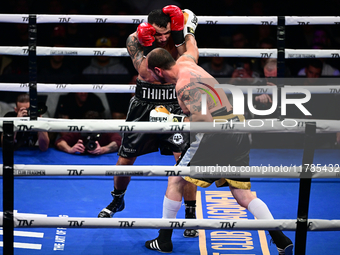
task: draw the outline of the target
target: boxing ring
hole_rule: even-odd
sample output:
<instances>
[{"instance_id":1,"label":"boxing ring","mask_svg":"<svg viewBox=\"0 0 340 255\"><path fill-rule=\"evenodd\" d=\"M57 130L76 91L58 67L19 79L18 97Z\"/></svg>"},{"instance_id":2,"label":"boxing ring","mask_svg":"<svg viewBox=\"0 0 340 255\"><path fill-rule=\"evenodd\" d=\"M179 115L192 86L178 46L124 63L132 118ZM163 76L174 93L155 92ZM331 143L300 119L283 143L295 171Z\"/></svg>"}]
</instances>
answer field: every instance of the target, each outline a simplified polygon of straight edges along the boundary
<instances>
[{"instance_id":1,"label":"boxing ring","mask_svg":"<svg viewBox=\"0 0 340 255\"><path fill-rule=\"evenodd\" d=\"M183 254L221 254L225 252L219 234L238 233L239 240L245 240L244 247L251 247L253 243L245 230L258 231L259 247L246 253L242 250L233 249L233 254L270 254L263 230L273 230L278 229L287 231L295 246L295 254L305 254L307 246L307 232L312 233L322 231L319 237L312 239L316 242L326 235L324 231L340 231L340 220L334 209L317 217L309 217L310 192L314 185L318 187L326 186L317 197L324 203L323 197L328 190L332 206L338 209L339 201L335 195L339 186L338 178L340 174L338 150L315 151L311 142L316 133L334 133L340 130L340 121L296 120L273 120L256 123L252 120L247 120L245 126L225 127L219 125L212 127L203 122L198 131L227 132L290 132L305 133L306 141L305 150L251 150L251 164L256 170L236 168L229 171L215 172L215 176L231 176L252 177L256 192L261 192L260 196L265 201L271 200L269 207L273 212L273 207L282 208L273 213L275 220L268 221L243 218L230 220L226 217L218 220L209 218L209 202L217 191L212 188L198 190L198 207L196 220L180 219L181 210L176 220L160 219L162 199L166 188L166 176L177 175L200 176L189 168L173 167L174 159L155 153L143 156L134 166L115 166L117 155L84 158L80 159L73 155L67 155L63 161L62 153L50 148L47 152L53 161L48 161L46 154L33 151L14 152L11 143L14 131L83 132L176 132L191 132L190 123L181 124L165 123L148 123L138 122L130 123L118 120L106 120L103 128L102 121L62 120L43 118L36 118L37 94L41 92L99 92L130 93L134 91L135 85L85 84L41 84L36 82L36 57L54 55L93 56L98 48L60 48L36 46L37 23L66 23L77 22L82 23L124 23L137 24L146 20L146 16L97 16L73 15L5 15L0 16L0 22L28 23L30 35L29 47L0 47L0 54L17 55L28 55L30 68L29 83L0 84L0 90L5 91L30 92L31 101L31 117L18 119L2 119L2 130L4 134L3 159L3 215L1 222L3 229L3 254L49 254L45 250L41 253L36 249L30 248L24 249L14 242L14 236L26 236L22 228L53 228L54 242L50 244L54 251L66 252L65 237L70 232L81 238L86 238L79 231L84 231L93 238L96 250L102 244L98 254L105 254L111 248L109 244L98 240L98 235L103 241L118 242L113 254L120 254L120 249L125 249L129 239L143 246L144 242L154 236L155 231L150 234L145 229L173 228L178 229L193 228L201 230L199 240L187 240L174 236L174 253ZM278 77L284 77L284 60L294 58L331 58L340 54L340 50L297 50L284 48L285 26L307 24L338 24L340 17L215 17L199 16L199 24L222 24L273 25L278 26L278 49L272 49L219 49L199 49L200 57L216 56L229 57L278 58ZM14 199L18 197L20 202L27 203L20 189L26 181L33 190L37 182L47 182L49 193L55 186L68 184L74 187L74 195L83 202L87 200L94 200L95 207L88 211L79 209L83 205L77 205L77 215L71 210L65 213L45 208L42 204L34 211L27 211L25 206L15 212L14 205L19 208ZM139 195L126 197L127 205L136 203L138 213L128 208L111 219L99 219L95 217L107 200L106 195L112 186L112 178L116 175L133 175L133 180L128 187L128 193ZM340 85L313 87L310 93L331 93L334 89L339 90ZM101 52L107 56L128 56L127 49L111 49ZM328 236L327 242L333 245L333 255L338 249L337 244L339 240L335 233ZM157 202L154 211L145 209L151 195ZM293 195L284 185L298 190L299 198L297 203L292 202ZM246 92L260 93L264 87L240 87ZM134 181L147 189L152 185L151 192L134 190ZM71 182L86 181L88 186L82 186L82 193ZM98 231L97 228L114 229L116 238L109 237L105 230ZM130 254L154 252L140 247ZM203 249L207 244L207 232L210 236L211 250ZM79 254L93 254L92 248L87 247L88 251L83 248ZM62 197L68 197L66 203L71 203L73 194L64 193ZM43 188L35 194L43 199L49 199L38 193L45 193ZM93 184L99 192L85 190ZM219 193L218 196L229 197L229 193ZM268 187L261 190L260 180ZM282 162L270 162L274 156ZM314 244L308 243L313 248L307 254L313 254ZM284 84L277 84L279 89L285 88ZM151 179L150 183L142 184L147 178ZM74 255L76 250L68 250ZM275 198L270 198L275 191ZM331 215L324 219L325 214ZM85 241L92 242L88 237ZM182 243L177 250L178 243Z\"/></svg>"}]
</instances>

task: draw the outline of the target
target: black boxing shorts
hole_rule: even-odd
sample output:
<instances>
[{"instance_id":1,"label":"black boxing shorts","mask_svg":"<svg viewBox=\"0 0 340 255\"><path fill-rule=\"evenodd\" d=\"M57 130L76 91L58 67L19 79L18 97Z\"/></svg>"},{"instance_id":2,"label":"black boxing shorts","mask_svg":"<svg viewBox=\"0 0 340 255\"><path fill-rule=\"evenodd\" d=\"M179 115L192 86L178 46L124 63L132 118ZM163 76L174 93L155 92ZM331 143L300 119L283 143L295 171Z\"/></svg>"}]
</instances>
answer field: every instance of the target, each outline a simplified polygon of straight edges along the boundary
<instances>
[{"instance_id":1,"label":"black boxing shorts","mask_svg":"<svg viewBox=\"0 0 340 255\"><path fill-rule=\"evenodd\" d=\"M154 110L156 106L163 105L170 113L179 114L183 114L176 97L175 85L163 85L153 84L137 79L136 86L135 96L131 98L126 120L131 122L142 121L149 121L150 110ZM182 152L185 148L186 143L189 141L189 137L188 133L157 134L153 133L122 133L122 144L118 152L118 155L126 158L139 156L160 150L162 155L171 155L175 152ZM151 121L149 125L153 125Z\"/></svg>"},{"instance_id":2,"label":"black boxing shorts","mask_svg":"<svg viewBox=\"0 0 340 255\"><path fill-rule=\"evenodd\" d=\"M191 139L190 144L183 153L177 165L180 166L188 166L192 167L199 166L248 166L249 162L250 142L247 134L225 133L197 133L193 139ZM230 186L242 189L250 189L251 185L250 182L250 178L235 178L231 179L223 178L194 178L187 176L183 178L189 182L201 187L209 187L214 181L217 187ZM228 120L233 119L233 121L243 121L245 117L241 116L235 115L223 108L213 113L212 114L213 118L218 119L224 119Z\"/></svg>"}]
</instances>

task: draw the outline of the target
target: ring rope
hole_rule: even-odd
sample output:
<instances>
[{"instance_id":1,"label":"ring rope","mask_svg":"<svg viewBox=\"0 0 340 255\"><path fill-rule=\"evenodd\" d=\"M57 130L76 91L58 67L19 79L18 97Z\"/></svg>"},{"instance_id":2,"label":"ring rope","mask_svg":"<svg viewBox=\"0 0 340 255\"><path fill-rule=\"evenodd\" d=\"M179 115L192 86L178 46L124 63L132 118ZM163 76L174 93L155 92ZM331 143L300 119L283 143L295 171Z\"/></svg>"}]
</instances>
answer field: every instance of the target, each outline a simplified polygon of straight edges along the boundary
<instances>
[{"instance_id":1,"label":"ring rope","mask_svg":"<svg viewBox=\"0 0 340 255\"><path fill-rule=\"evenodd\" d=\"M70 15L45 15L37 14L37 23L113 23L134 24L138 24L147 20L147 15ZM198 16L198 24L219 25L233 24L254 25L277 25L277 16L256 16L252 17L238 16ZM340 25L340 16L285 16L285 25ZM15 23L28 23L28 14L0 14L0 22Z\"/></svg>"},{"instance_id":2,"label":"ring rope","mask_svg":"<svg viewBox=\"0 0 340 255\"><path fill-rule=\"evenodd\" d=\"M129 56L128 52L126 48L105 48L105 51L101 48L96 48L90 47L86 48L68 47L54 47L36 46L36 52L37 56L50 56L54 55L75 56L96 56L127 57ZM277 49L239 49L235 50L233 47L232 49L218 48L214 49L210 48L199 48L199 57L240 57L263 58L277 58ZM340 58L340 50L333 49L331 50L322 49L318 50L314 49L285 49L285 58L288 59L315 58ZM19 47L15 46L0 46L0 54L5 55L11 55L28 56L28 46L23 46Z\"/></svg>"},{"instance_id":3,"label":"ring rope","mask_svg":"<svg viewBox=\"0 0 340 255\"><path fill-rule=\"evenodd\" d=\"M145 132L150 133L163 133L186 132L209 132L220 133L224 132L243 133L261 133L265 132L276 133L304 133L307 122L316 122L316 133L335 133L340 131L340 120L325 120L303 119L286 119L282 120L274 119L250 119L243 122L237 122L230 120L222 120L222 122L197 122L193 123L187 122L152 122L152 126L148 121L134 122L127 122L124 120L105 120L105 127L103 121L95 119L91 120L86 120L76 119L72 120L66 119L42 118L38 117L38 121L31 121L28 116L24 118L0 118L0 131L2 132L3 121L13 121L14 127L14 132L21 131L28 131L37 132L41 131L54 132L98 132L103 133L114 132L141 133Z\"/></svg>"},{"instance_id":4,"label":"ring rope","mask_svg":"<svg viewBox=\"0 0 340 255\"><path fill-rule=\"evenodd\" d=\"M19 213L15 213L13 218L15 228L25 227L31 227L35 228L40 227L90 228L128 228L143 229L147 228L154 229L218 229L245 230L277 230L296 231L296 219L284 220L277 219L273 220L235 220L231 221L225 220L203 219L169 219L147 218L112 218L108 219L102 218L76 217L45 217L23 214L22 217ZM340 220L329 220L309 219L307 223L309 231L340 231ZM3 220L2 213L0 213L0 226L3 226Z\"/></svg>"},{"instance_id":5,"label":"ring rope","mask_svg":"<svg viewBox=\"0 0 340 255\"><path fill-rule=\"evenodd\" d=\"M14 176L115 176L119 175L130 176L190 176L196 178L269 178L311 178L315 179L326 178L340 178L340 168L339 164L332 164L324 165L316 164L312 166L305 167L299 166L273 166L269 165L253 166L193 166L189 167L179 166L137 166L131 165L127 166L105 165L44 165L14 164L13 172ZM0 175L3 175L2 164L0 164ZM312 174L307 174L308 170Z\"/></svg>"},{"instance_id":6,"label":"ring rope","mask_svg":"<svg viewBox=\"0 0 340 255\"><path fill-rule=\"evenodd\" d=\"M79 92L106 93L135 93L136 84L57 84L37 83L37 91L41 93L42 92L56 92L60 93ZM294 89L307 89L312 94L340 94L340 85L328 85L312 86L294 85ZM29 92L29 83L0 83L0 91ZM276 88L276 86L245 86L237 85L238 90L239 88L244 93L249 93L249 90L251 90L252 94L271 94L272 88ZM232 92L227 88L222 85L232 85L230 84L218 84L215 88L222 87L227 94L229 94ZM292 85L286 85L281 88L287 88L292 87ZM297 94L294 92L288 92L285 94Z\"/></svg>"}]
</instances>

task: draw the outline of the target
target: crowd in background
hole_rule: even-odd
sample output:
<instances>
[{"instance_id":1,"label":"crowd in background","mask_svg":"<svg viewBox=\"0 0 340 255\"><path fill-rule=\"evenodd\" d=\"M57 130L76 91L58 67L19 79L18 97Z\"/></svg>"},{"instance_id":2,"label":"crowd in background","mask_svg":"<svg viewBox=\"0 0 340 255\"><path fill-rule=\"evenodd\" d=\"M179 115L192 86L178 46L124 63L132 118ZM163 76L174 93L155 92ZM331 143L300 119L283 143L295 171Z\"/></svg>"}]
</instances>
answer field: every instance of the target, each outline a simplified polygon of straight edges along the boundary
<instances>
[{"instance_id":1,"label":"crowd in background","mask_svg":"<svg viewBox=\"0 0 340 255\"><path fill-rule=\"evenodd\" d=\"M198 16L275 16L279 15L288 16L336 16L340 6L340 2L335 0L325 0L322 5L318 2L300 1L298 5L292 1L286 1L282 4L266 0L245 1L239 0L212 0L206 5L189 0L167 1L138 1L134 0L126 1L54 0L42 1L16 0L3 2L1 13L22 14L34 13L39 14L76 14L99 15L147 15L151 10L161 8L169 4L175 4L183 9L187 8L191 10ZM39 57L37 62L38 82L47 83L134 84L137 74L129 57L112 57L98 56L94 57L74 56L51 56L47 57ZM94 47L125 48L128 35L135 31L139 24L106 24L68 23L66 24L38 24L37 41L37 46L66 47ZM196 39L199 48L261 48L266 49L277 48L277 27L266 25L216 25L200 24L196 31ZM199 63L206 71L218 78L227 78L228 83L237 85L242 77L242 83L246 82L250 85L268 84L269 79L277 75L271 68L268 73L265 66L270 60L262 58L253 59L249 58L200 57ZM300 26L286 26L285 47L293 49L340 49L340 30L337 25L302 25ZM74 109L69 101L76 102L82 97L90 98L101 103L100 109L86 109L100 112L102 118L111 118L124 119L132 94L122 94L106 93L104 97L85 93L77 93L83 95L62 95L55 100L51 117L61 118L70 115L68 107ZM323 84L317 80L323 78L335 78L340 76L340 61L336 59L300 59L286 60L285 71L285 77L306 77L305 85ZM28 58L23 56L0 55L0 82L28 82ZM28 46L28 24L0 23L0 46ZM2 91L0 97L0 118L5 115L9 105L14 104L18 93ZM332 103L328 106L334 114L327 116L331 119L340 119L340 115L335 107L339 105L340 97L332 94ZM261 95L253 100L258 103L258 107L266 108L271 101L270 97ZM330 102L329 98L314 98L315 105L324 105ZM323 119L322 113L329 110L316 110L313 118ZM333 145L331 141L327 147L331 148ZM245 116L250 119L257 116ZM80 114L77 118L83 118ZM338 140L340 144L340 135Z\"/></svg>"}]
</instances>

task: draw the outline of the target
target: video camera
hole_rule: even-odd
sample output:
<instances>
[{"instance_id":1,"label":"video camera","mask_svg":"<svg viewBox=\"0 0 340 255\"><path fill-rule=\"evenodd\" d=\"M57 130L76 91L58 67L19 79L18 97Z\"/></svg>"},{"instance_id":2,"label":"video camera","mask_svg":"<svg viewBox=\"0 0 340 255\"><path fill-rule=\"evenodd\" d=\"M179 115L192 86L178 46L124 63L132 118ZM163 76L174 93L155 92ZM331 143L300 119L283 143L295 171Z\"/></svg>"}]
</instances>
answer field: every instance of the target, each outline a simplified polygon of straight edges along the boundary
<instances>
[{"instance_id":1,"label":"video camera","mask_svg":"<svg viewBox=\"0 0 340 255\"><path fill-rule=\"evenodd\" d=\"M86 150L91 151L95 150L97 147L96 141L99 141L101 136L102 135L97 133L97 134L90 133L88 134L82 134L83 138L82 137L83 142L83 146L84 144Z\"/></svg>"},{"instance_id":2,"label":"video camera","mask_svg":"<svg viewBox=\"0 0 340 255\"><path fill-rule=\"evenodd\" d=\"M37 115L40 116L44 114L45 112L46 114L47 108L47 107L44 102L38 102L37 107ZM30 108L25 109L27 110L27 115L29 118L30 114Z\"/></svg>"}]
</instances>

